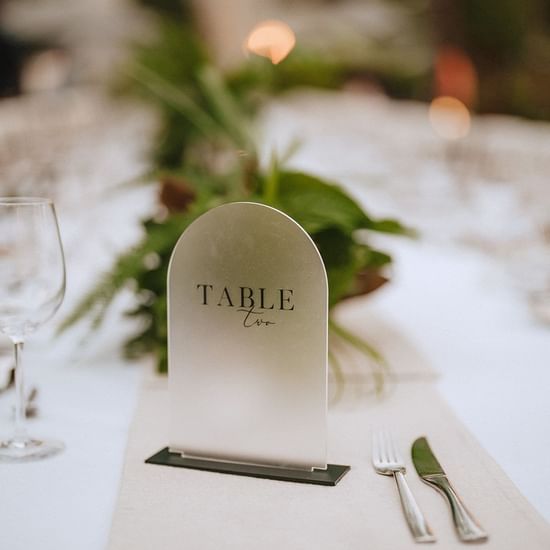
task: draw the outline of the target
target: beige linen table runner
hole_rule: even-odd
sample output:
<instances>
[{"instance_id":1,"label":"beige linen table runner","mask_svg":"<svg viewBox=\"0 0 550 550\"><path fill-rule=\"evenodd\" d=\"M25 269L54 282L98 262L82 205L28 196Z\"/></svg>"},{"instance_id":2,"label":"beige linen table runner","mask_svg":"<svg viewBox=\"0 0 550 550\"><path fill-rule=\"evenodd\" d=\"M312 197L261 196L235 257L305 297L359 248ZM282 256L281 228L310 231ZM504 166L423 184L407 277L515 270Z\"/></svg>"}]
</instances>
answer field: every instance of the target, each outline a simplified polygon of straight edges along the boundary
<instances>
[{"instance_id":1,"label":"beige linen table runner","mask_svg":"<svg viewBox=\"0 0 550 550\"><path fill-rule=\"evenodd\" d=\"M313 486L144 464L145 459L166 445L167 387L165 380L157 379L146 382L130 433L119 497L114 516L109 549L113 550L192 549L357 549L396 550L416 547L411 538L401 512L393 479L375 474L370 464L370 429L379 425L391 426L407 458L408 480L437 537L441 548L450 549L463 547L456 539L446 504L441 496L420 481L408 457L409 444L419 435L426 435L464 501L490 535L490 541L484 547L502 550L548 550L550 546L550 528L524 498L496 464L456 419L431 385L425 382L401 384L388 396L379 401L374 398L363 404L333 406L329 416L329 459L331 463L350 464L352 469L336 487Z\"/></svg>"},{"instance_id":2,"label":"beige linen table runner","mask_svg":"<svg viewBox=\"0 0 550 550\"><path fill-rule=\"evenodd\" d=\"M167 445L168 392L166 379L150 375L145 382L129 437L119 496L114 515L109 550L189 549L290 550L396 550L418 548L412 539L402 514L393 478L375 474L371 465L371 430L389 426L406 460L409 483L438 540L433 547L448 550L465 547L456 538L447 504L443 498L419 479L410 460L410 445L417 436L426 435L459 494L490 536L483 548L503 550L550 550L550 527L452 413L433 385L434 375L412 345L389 327L371 324L363 316L361 326L375 341L396 368L382 396L373 396L368 378L351 357L345 363L347 383L339 392L332 392L340 397L329 408L329 462L351 465L351 470L336 487L316 486L146 464L144 460ZM353 326L353 315L347 321Z\"/></svg>"}]
</instances>

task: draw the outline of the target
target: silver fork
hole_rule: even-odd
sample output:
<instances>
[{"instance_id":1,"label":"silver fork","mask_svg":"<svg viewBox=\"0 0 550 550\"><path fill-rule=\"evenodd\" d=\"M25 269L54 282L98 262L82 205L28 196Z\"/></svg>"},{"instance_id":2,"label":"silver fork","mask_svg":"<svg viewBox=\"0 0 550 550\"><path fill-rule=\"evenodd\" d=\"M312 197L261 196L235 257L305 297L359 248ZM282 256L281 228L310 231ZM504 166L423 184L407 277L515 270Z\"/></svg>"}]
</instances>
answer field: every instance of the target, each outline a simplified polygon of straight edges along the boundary
<instances>
[{"instance_id":1,"label":"silver fork","mask_svg":"<svg viewBox=\"0 0 550 550\"><path fill-rule=\"evenodd\" d=\"M429 527L404 477L406 470L404 462L399 454L389 433L383 431L373 433L372 459L374 468L376 472L383 475L394 476L397 485L404 514L412 534L415 541L421 543L435 542L436 540Z\"/></svg>"}]
</instances>

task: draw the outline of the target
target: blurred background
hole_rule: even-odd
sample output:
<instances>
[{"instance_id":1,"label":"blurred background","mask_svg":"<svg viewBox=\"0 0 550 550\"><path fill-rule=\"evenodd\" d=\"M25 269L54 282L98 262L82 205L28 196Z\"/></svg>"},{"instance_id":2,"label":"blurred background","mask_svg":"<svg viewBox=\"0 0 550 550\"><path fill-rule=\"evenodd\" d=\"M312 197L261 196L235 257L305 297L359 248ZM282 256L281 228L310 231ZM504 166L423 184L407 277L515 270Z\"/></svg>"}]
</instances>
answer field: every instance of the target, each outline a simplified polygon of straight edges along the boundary
<instances>
[{"instance_id":1,"label":"blurred background","mask_svg":"<svg viewBox=\"0 0 550 550\"><path fill-rule=\"evenodd\" d=\"M95 272L105 269L139 232L127 228L124 240L109 224L123 215L121 207L107 190L146 176L163 184L160 200L152 193L138 200L128 220L152 214L157 206L172 208L170 201L185 201L185 194L174 181L150 172L154 168L172 173L206 151L195 147L187 119L169 100L159 101L142 93L162 87L155 75L173 87L159 94L165 99L175 90L193 90L196 67L206 59L218 68L231 92L254 118L260 160L265 166L274 150L294 169L307 170L338 182L375 214L394 217L419 230L422 238L442 243L444 247L465 246L497 262L499 277L518 290L538 321L550 322L550 125L550 35L550 3L546 0L268 0L260 2L249 0L0 0L0 194L47 194L54 197L65 221L64 241L69 253L90 257L81 247L82 235L93 231L102 243L94 253ZM69 292L78 295L94 277L84 274Z\"/></svg>"},{"instance_id":2,"label":"blurred background","mask_svg":"<svg viewBox=\"0 0 550 550\"><path fill-rule=\"evenodd\" d=\"M158 32L163 20L193 28L201 36L217 62L224 68L231 68L243 63L243 45L253 28L261 21L277 19L288 24L297 36L297 49L324 57L326 64L341 66L341 85L354 81L379 90L391 97L429 101L438 95L451 95L479 113L503 113L538 119L550 119L549 79L550 45L550 4L544 0L488 0L481 3L470 0L371 0L359 2L340 0L263 1L241 0L233 2L158 0L80 0L72 2L68 0L2 0L0 5L1 95L7 97L99 82L111 76L129 54L128 45L137 39Z\"/></svg>"}]
</instances>

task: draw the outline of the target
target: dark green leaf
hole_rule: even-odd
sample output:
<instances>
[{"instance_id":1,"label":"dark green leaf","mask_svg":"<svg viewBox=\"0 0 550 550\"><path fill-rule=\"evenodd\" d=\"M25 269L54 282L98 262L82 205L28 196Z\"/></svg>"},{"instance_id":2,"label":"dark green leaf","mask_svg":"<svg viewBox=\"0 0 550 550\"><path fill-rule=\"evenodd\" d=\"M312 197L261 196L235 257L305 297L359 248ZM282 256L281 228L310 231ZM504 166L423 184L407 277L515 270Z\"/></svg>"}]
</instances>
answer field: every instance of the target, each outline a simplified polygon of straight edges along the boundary
<instances>
[{"instance_id":1,"label":"dark green leaf","mask_svg":"<svg viewBox=\"0 0 550 550\"><path fill-rule=\"evenodd\" d=\"M354 230L366 227L370 220L356 202L352 199L338 186L328 183L316 177L296 172L280 172L278 179L278 192L276 196L275 205L281 209L297 221L308 233L313 234L330 227L337 227L343 232L351 234Z\"/></svg>"}]
</instances>

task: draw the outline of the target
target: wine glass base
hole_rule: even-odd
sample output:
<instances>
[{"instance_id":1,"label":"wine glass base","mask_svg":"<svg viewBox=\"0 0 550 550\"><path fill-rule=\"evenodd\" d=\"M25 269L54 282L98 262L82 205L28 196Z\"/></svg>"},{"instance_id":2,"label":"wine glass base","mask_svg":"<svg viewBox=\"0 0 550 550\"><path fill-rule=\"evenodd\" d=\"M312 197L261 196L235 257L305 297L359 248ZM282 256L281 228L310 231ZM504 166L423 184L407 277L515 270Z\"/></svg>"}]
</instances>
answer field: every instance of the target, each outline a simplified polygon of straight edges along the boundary
<instances>
[{"instance_id":1,"label":"wine glass base","mask_svg":"<svg viewBox=\"0 0 550 550\"><path fill-rule=\"evenodd\" d=\"M0 442L0 462L8 462L15 463L39 460L53 456L64 450L65 446L61 441L55 440L41 440L29 439L23 440L12 439Z\"/></svg>"}]
</instances>

